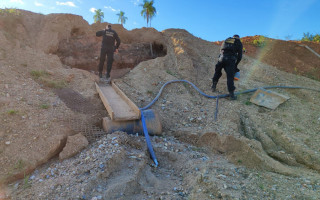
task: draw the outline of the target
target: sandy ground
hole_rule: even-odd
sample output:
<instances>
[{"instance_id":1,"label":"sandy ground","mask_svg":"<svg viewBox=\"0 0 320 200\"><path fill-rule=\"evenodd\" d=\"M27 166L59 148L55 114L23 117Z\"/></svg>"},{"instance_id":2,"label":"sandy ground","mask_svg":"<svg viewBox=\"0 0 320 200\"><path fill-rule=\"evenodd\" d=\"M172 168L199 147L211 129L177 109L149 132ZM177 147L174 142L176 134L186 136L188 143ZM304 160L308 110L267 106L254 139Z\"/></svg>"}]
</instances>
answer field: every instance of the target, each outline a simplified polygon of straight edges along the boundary
<instances>
[{"instance_id":1,"label":"sandy ground","mask_svg":"<svg viewBox=\"0 0 320 200\"><path fill-rule=\"evenodd\" d=\"M146 148L144 137L118 132L106 136L101 129L101 119L108 115L104 109L95 89L94 82L98 78L91 70L87 71L70 67L63 62L64 57L58 56L59 42L69 39L78 27L84 40L86 36L94 33L97 25L90 26L78 16L68 15L41 15L20 11L22 16L1 15L0 26L7 29L0 29L0 86L1 90L0 103L0 153L1 183L9 183L1 186L0 199L318 199L320 192L319 174L320 168L319 146L320 138L320 93L316 91L296 89L272 89L291 98L274 110L254 105L249 101L252 93L239 95L237 100L219 99L219 113L215 121L216 100L204 97L187 84L178 83L168 85L158 100L151 108L160 114L163 127L163 135L151 137L155 152L160 164L155 167ZM130 70L124 68L114 72L113 78L118 86L140 107L147 105L156 95L163 84L167 81L178 79L188 79L208 95L227 94L225 73L219 82L216 94L210 91L212 77L219 52L219 45L195 37L186 31L178 29L170 29L156 34L153 29L137 30L130 32L120 27L114 27L127 44L136 41L161 43L166 48L166 55L142 62ZM245 55L239 66L241 71L241 79L235 84L238 91L272 85L285 86L300 86L316 89L320 88L319 81L287 72L279 66L275 67L256 59ZM61 161L56 157L64 146L66 137L81 132L91 141L89 146L74 157ZM50 32L52 39L49 44L42 38L50 29L51 24L60 20L54 32ZM288 54L302 60L305 53L303 48L294 48L294 54L288 50ZM315 64L314 70L319 69L318 58L306 56ZM38 34L38 40L27 39L30 34ZM298 61L291 66L302 72ZM16 26L6 22L12 19ZM69 23L67 29L64 23Z\"/></svg>"}]
</instances>

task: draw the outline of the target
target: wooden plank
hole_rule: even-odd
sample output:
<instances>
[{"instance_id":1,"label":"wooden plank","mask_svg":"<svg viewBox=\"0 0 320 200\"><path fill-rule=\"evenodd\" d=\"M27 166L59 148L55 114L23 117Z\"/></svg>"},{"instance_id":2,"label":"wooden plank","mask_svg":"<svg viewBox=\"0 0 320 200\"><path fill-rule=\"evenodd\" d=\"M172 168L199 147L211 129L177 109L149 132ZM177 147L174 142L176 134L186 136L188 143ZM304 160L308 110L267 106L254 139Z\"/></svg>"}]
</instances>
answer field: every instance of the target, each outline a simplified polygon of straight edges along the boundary
<instances>
[{"instance_id":1,"label":"wooden plank","mask_svg":"<svg viewBox=\"0 0 320 200\"><path fill-rule=\"evenodd\" d=\"M271 109L275 109L281 104L291 98L273 91L262 89L264 88L259 88L252 96L249 101L257 105L265 107Z\"/></svg>"},{"instance_id":2,"label":"wooden plank","mask_svg":"<svg viewBox=\"0 0 320 200\"><path fill-rule=\"evenodd\" d=\"M141 116L139 108L128 98L122 90L120 90L120 88L116 85L114 81L112 81L112 86L116 92L120 95L123 100L127 102L126 103L138 114L139 117L138 118L139 120Z\"/></svg>"},{"instance_id":3,"label":"wooden plank","mask_svg":"<svg viewBox=\"0 0 320 200\"><path fill-rule=\"evenodd\" d=\"M101 85L96 83L96 86L98 91L100 95L100 97L106 108L110 116L113 121L124 121L131 120L140 119L140 111L134 103L130 101L131 100L127 97L125 95L119 88L115 89L116 88L109 85Z\"/></svg>"},{"instance_id":4,"label":"wooden plank","mask_svg":"<svg viewBox=\"0 0 320 200\"><path fill-rule=\"evenodd\" d=\"M96 84L95 82L96 88L103 103L109 114L112 120L114 118L114 114L113 110L110 105L110 104L107 99L104 95L102 91L97 83Z\"/></svg>"}]
</instances>

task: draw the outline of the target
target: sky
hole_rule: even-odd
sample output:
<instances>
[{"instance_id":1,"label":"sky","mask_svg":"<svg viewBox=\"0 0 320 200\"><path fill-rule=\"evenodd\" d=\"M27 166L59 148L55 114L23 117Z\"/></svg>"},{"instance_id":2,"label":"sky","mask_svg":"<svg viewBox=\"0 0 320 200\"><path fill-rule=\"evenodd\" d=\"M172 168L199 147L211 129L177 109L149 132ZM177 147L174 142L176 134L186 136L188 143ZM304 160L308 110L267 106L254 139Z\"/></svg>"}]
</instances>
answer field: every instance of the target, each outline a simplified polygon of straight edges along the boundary
<instances>
[{"instance_id":1,"label":"sky","mask_svg":"<svg viewBox=\"0 0 320 200\"><path fill-rule=\"evenodd\" d=\"M320 0L216 0L154 0L154 6L157 12L151 21L151 26L159 31L171 28L178 28L186 30L195 36L210 41L220 41L237 33L241 37L248 36L261 35L272 38L286 40L299 40L303 37L303 33L320 34ZM101 9L104 13L104 21L113 24L119 23L117 14L122 10L128 18L124 26L128 31L137 28L147 27L147 23L141 14L143 0L0 0L0 8L17 8L43 14L58 13L69 13L82 16L89 24L93 23L94 10Z\"/></svg>"}]
</instances>

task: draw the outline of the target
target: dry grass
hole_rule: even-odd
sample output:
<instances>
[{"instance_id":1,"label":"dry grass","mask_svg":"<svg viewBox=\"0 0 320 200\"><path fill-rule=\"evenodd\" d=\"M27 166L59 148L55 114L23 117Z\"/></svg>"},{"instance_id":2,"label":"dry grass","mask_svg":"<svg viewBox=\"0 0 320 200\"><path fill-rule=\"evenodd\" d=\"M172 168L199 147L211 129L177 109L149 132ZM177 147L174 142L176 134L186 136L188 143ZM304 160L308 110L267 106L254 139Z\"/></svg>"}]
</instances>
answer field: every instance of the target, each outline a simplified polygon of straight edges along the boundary
<instances>
[{"instance_id":1,"label":"dry grass","mask_svg":"<svg viewBox=\"0 0 320 200\"><path fill-rule=\"evenodd\" d=\"M30 74L34 80L46 87L52 88L55 89L59 89L63 88L67 86L67 81L63 80L52 80L52 75L51 75L47 72L43 70L34 70L30 72Z\"/></svg>"}]
</instances>

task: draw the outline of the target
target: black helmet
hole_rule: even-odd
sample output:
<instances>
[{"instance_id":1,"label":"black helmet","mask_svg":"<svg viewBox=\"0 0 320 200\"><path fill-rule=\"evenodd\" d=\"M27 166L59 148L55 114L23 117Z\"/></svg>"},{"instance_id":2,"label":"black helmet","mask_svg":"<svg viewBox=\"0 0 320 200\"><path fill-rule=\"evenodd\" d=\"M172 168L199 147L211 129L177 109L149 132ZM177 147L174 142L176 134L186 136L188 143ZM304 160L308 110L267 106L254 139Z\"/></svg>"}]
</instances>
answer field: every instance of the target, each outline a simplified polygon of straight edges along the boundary
<instances>
[{"instance_id":1,"label":"black helmet","mask_svg":"<svg viewBox=\"0 0 320 200\"><path fill-rule=\"evenodd\" d=\"M232 36L235 38L240 38L240 36L236 34Z\"/></svg>"}]
</instances>

